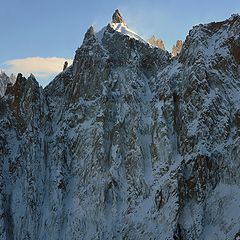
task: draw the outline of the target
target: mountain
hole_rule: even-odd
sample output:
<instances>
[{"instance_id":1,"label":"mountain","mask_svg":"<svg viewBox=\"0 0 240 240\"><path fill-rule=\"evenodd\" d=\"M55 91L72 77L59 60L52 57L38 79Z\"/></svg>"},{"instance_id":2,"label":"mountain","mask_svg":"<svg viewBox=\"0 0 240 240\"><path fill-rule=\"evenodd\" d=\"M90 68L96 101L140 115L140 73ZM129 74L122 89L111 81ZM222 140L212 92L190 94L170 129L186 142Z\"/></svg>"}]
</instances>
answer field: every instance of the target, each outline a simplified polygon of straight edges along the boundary
<instances>
[{"instance_id":1,"label":"mountain","mask_svg":"<svg viewBox=\"0 0 240 240\"><path fill-rule=\"evenodd\" d=\"M182 49L183 44L182 40L177 40L176 44L172 47L172 56L177 57L175 56L179 55Z\"/></svg>"},{"instance_id":2,"label":"mountain","mask_svg":"<svg viewBox=\"0 0 240 240\"><path fill-rule=\"evenodd\" d=\"M163 40L159 39L158 39L153 35L152 37L147 40L147 42L153 46L160 48L164 50L165 50L165 46ZM172 50L172 56L175 57L179 55L182 49L183 43L183 41L181 40L177 40L175 45L173 45Z\"/></svg>"},{"instance_id":3,"label":"mountain","mask_svg":"<svg viewBox=\"0 0 240 240\"><path fill-rule=\"evenodd\" d=\"M165 48L163 40L159 39L158 39L153 35L152 37L147 40L149 44L150 43L152 45L162 49L165 50Z\"/></svg>"},{"instance_id":4,"label":"mountain","mask_svg":"<svg viewBox=\"0 0 240 240\"><path fill-rule=\"evenodd\" d=\"M0 74L0 97L4 95L7 88L7 85L10 84L14 84L16 80L16 78L12 73L10 77L7 76L5 72L1 71Z\"/></svg>"},{"instance_id":5,"label":"mountain","mask_svg":"<svg viewBox=\"0 0 240 240\"><path fill-rule=\"evenodd\" d=\"M0 101L0 239L37 239L41 240L100 239L199 239L224 240L237 238L240 232L240 171L240 93L240 39L240 15L234 15L224 21L195 26L189 33L177 58L173 58L167 51L153 47L128 28L120 13L115 11L112 22L96 34L92 26L87 31L81 47L77 49L73 64L57 75L55 79L43 90L32 74L28 79L19 74L14 85L7 88L5 96Z\"/></svg>"}]
</instances>

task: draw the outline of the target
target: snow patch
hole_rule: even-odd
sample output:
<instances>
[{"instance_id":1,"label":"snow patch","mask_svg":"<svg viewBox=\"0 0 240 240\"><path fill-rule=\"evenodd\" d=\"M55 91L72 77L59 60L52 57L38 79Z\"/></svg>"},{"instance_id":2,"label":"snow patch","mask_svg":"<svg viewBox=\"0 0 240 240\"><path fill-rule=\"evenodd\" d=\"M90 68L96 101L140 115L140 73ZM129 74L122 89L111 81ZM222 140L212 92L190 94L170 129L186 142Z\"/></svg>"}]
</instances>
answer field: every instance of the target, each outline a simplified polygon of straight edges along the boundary
<instances>
[{"instance_id":1,"label":"snow patch","mask_svg":"<svg viewBox=\"0 0 240 240\"><path fill-rule=\"evenodd\" d=\"M147 41L146 41L142 38L136 33L130 29L123 23L112 23L110 24L111 28L120 33L124 35L126 35L130 37L131 38L133 38L146 44L148 44Z\"/></svg>"}]
</instances>

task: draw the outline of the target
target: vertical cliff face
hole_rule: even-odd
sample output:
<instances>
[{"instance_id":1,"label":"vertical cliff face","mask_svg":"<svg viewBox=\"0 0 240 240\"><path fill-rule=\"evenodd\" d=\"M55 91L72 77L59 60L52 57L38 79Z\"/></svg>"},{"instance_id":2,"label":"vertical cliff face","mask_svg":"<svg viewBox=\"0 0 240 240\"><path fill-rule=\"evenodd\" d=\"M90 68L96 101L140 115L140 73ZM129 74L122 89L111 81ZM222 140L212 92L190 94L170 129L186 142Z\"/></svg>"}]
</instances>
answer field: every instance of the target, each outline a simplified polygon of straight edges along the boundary
<instances>
[{"instance_id":1,"label":"vertical cliff face","mask_svg":"<svg viewBox=\"0 0 240 240\"><path fill-rule=\"evenodd\" d=\"M0 239L217 239L233 239L239 230L240 212L238 201L240 196L239 181L239 129L240 125L239 92L240 63L238 53L240 30L240 18L237 14L223 22L197 26L191 30L178 57L171 59L171 55L162 49L154 48L129 29L117 10L111 23L96 34L91 26L86 34L82 46L77 50L73 64L62 72L43 90L32 75L27 80L19 74L14 86L9 86L4 97L0 99L0 198Z\"/></svg>"},{"instance_id":2,"label":"vertical cliff face","mask_svg":"<svg viewBox=\"0 0 240 240\"><path fill-rule=\"evenodd\" d=\"M46 172L44 160L45 158L44 143L45 133L44 135L45 121L45 103L43 89L39 87L38 83L32 75L27 79L23 77L19 74L15 84L7 88L5 97L1 99L0 120L1 163L0 167L1 177L1 203L1 231L0 233L1 239L20 239L33 238L39 231L37 227L41 219L43 211L41 207L45 193L44 180L46 177Z\"/></svg>"},{"instance_id":3,"label":"vertical cliff face","mask_svg":"<svg viewBox=\"0 0 240 240\"><path fill-rule=\"evenodd\" d=\"M239 214L232 215L232 211L239 209L236 203L239 196L239 190L238 186L239 176L238 170L239 162L237 154L239 148L235 143L239 141L238 127L237 122L239 99L238 94L239 64L233 49L239 40L239 16L232 16L231 18L223 22L200 25L191 30L186 40L178 60L173 62L175 71L166 81L172 82L175 96L175 116L178 150L183 159L178 177L179 200L180 204L179 226L184 239L231 239L235 235L230 233L238 230L238 226L231 223L239 221ZM164 95L163 88L162 84L159 91ZM160 74L164 79L165 72Z\"/></svg>"}]
</instances>

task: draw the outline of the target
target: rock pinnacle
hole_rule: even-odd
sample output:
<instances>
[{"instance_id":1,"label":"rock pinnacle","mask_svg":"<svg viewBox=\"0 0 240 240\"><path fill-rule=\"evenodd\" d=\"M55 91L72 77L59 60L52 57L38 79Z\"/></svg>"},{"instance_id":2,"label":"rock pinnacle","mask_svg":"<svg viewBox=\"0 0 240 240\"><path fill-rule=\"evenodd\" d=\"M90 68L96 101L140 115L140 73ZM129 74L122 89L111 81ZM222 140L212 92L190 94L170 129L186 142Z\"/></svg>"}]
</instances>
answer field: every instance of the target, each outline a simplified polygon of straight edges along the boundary
<instances>
[{"instance_id":1,"label":"rock pinnacle","mask_svg":"<svg viewBox=\"0 0 240 240\"><path fill-rule=\"evenodd\" d=\"M125 22L122 17L118 9L116 9L112 17L112 23L124 23L125 25Z\"/></svg>"}]
</instances>

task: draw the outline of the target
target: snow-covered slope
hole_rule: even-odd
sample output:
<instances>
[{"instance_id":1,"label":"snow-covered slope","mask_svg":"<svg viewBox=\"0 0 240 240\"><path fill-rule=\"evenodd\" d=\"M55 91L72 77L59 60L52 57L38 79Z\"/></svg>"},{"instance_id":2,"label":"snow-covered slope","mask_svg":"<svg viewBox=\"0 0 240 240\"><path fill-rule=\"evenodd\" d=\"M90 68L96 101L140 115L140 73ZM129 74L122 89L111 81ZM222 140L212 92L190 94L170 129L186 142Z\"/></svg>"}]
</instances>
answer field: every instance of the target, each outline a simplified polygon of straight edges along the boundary
<instances>
[{"instance_id":1,"label":"snow-covered slope","mask_svg":"<svg viewBox=\"0 0 240 240\"><path fill-rule=\"evenodd\" d=\"M123 34L123 35L130 36L128 37L133 38L142 42L146 43L147 42L136 33L134 32L130 29L123 23L111 23L110 26L116 31Z\"/></svg>"},{"instance_id":2,"label":"snow-covered slope","mask_svg":"<svg viewBox=\"0 0 240 240\"><path fill-rule=\"evenodd\" d=\"M92 239L180 239L219 240L234 239L240 230L240 207L239 203L240 191L239 155L240 149L240 118L239 99L240 56L239 52L240 40L240 16L236 15L225 21L196 26L189 33L180 54L175 58L162 49L152 47L147 43L118 31L109 24L101 33L101 38L91 26L85 36L82 47L77 49L73 65L61 73L43 90L32 76L26 79L19 74L14 85L8 88L5 96L0 99L0 229L0 239L37 239L41 240ZM126 24L118 11L114 14L112 24Z\"/></svg>"}]
</instances>

